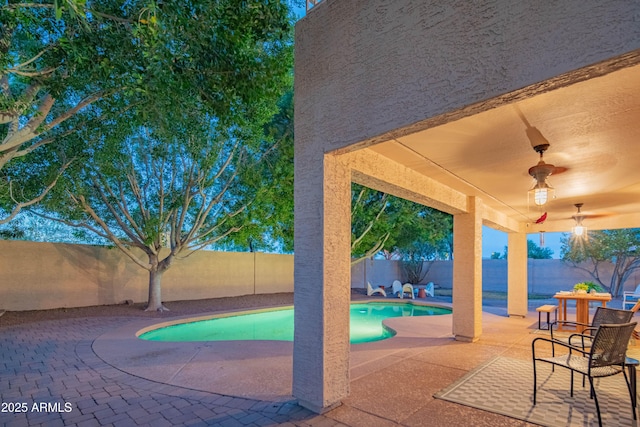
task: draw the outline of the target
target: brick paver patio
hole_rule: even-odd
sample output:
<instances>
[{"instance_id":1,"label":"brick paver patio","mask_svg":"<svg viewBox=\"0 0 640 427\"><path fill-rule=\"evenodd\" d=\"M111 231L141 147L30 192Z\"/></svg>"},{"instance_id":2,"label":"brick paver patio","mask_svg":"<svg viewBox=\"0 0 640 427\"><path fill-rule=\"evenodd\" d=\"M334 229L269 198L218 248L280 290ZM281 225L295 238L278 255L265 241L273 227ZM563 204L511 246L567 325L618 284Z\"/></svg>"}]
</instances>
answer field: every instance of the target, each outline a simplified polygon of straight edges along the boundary
<instances>
[{"instance_id":1,"label":"brick paver patio","mask_svg":"<svg viewBox=\"0 0 640 427\"><path fill-rule=\"evenodd\" d=\"M266 426L270 425L313 426L337 426L344 425L309 411L292 402L268 402L221 395L153 382L118 370L102 361L91 349L92 341L102 334L131 320L126 318L82 318L41 322L0 328L0 394L2 402L0 426L45 426L49 427L75 425L83 427L98 426L151 426L155 427L183 425L188 426Z\"/></svg>"}]
</instances>

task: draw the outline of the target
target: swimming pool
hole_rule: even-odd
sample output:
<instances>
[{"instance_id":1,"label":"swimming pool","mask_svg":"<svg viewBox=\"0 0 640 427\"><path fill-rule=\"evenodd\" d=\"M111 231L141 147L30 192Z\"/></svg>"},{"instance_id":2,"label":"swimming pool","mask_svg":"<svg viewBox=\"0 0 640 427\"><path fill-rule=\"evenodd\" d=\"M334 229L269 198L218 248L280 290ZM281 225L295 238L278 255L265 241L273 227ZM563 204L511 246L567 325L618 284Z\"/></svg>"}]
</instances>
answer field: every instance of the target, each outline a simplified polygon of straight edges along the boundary
<instances>
[{"instance_id":1,"label":"swimming pool","mask_svg":"<svg viewBox=\"0 0 640 427\"><path fill-rule=\"evenodd\" d=\"M196 341L276 340L293 341L294 331L294 311L292 307L285 308L252 312L187 322L161 327L140 333L138 337L144 340L177 342ZM383 320L391 317L428 316L451 314L450 308L421 305L409 303L376 303L357 303L351 304L350 313L350 343L355 344L382 340L394 336L395 332L382 324Z\"/></svg>"}]
</instances>

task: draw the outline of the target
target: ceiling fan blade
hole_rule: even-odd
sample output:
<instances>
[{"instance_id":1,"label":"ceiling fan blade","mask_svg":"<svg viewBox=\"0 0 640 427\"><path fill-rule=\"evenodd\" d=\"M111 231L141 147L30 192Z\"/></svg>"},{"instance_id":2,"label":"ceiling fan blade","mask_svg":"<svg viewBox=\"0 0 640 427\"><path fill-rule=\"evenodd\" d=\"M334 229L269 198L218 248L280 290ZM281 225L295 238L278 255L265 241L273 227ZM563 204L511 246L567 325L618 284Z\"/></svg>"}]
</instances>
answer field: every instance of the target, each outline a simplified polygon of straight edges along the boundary
<instances>
[{"instance_id":1,"label":"ceiling fan blade","mask_svg":"<svg viewBox=\"0 0 640 427\"><path fill-rule=\"evenodd\" d=\"M554 166L553 170L551 174L552 175L557 175L565 172L569 170L569 168L565 167L558 166Z\"/></svg>"}]
</instances>

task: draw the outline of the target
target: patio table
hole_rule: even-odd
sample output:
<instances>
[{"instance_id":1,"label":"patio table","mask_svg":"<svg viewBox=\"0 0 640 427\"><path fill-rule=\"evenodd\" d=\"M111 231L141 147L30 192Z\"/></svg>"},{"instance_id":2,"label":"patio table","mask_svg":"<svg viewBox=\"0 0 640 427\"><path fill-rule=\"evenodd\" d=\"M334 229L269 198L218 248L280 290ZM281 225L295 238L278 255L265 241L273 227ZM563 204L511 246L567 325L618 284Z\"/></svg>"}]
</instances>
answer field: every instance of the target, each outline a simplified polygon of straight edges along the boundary
<instances>
[{"instance_id":1,"label":"patio table","mask_svg":"<svg viewBox=\"0 0 640 427\"><path fill-rule=\"evenodd\" d=\"M612 298L610 293L586 293L582 294L570 292L557 292L554 296L559 302L559 316L558 330L568 330L563 327L561 321L568 321L567 316L567 302L570 300L576 300L576 319L575 321L579 323L590 324L589 317L589 303L593 301L600 302L604 308L606 304ZM580 333L585 329L585 327L579 326L575 329Z\"/></svg>"}]
</instances>

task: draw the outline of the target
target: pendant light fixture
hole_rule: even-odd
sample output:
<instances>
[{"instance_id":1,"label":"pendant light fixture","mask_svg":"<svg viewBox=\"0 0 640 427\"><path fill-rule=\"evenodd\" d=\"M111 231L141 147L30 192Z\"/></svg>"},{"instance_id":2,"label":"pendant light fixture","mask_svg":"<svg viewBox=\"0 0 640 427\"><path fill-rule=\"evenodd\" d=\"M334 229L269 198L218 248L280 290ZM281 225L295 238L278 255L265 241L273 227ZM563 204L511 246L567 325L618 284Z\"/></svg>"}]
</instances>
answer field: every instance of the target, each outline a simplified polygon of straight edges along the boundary
<instances>
[{"instance_id":1,"label":"pendant light fixture","mask_svg":"<svg viewBox=\"0 0 640 427\"><path fill-rule=\"evenodd\" d=\"M535 180L535 184L529 191L529 196L537 206L544 206L553 195L554 190L552 186L547 182L547 178L556 170L555 166L544 162L543 155L544 151L549 147L544 145L535 147L534 148L540 155L540 159L537 165L530 168L528 172Z\"/></svg>"},{"instance_id":2,"label":"pendant light fixture","mask_svg":"<svg viewBox=\"0 0 640 427\"><path fill-rule=\"evenodd\" d=\"M583 203L577 203L573 205L577 208L577 214L573 216L574 220L576 221L576 225L572 228L572 232L575 236L580 237L586 235L587 231L587 227L583 226L582 222L584 217L581 213L581 208L583 205Z\"/></svg>"}]
</instances>

